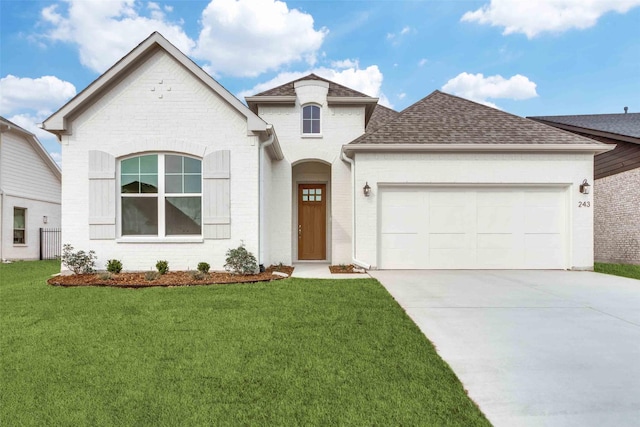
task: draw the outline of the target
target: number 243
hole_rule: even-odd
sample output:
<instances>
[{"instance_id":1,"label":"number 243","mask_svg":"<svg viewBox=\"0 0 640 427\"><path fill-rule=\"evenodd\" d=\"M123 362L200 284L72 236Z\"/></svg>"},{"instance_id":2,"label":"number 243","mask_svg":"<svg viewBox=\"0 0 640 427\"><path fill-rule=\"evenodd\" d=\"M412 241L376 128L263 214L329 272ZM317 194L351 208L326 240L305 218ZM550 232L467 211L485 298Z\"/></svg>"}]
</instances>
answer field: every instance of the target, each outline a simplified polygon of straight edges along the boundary
<instances>
[{"instance_id":1,"label":"number 243","mask_svg":"<svg viewBox=\"0 0 640 427\"><path fill-rule=\"evenodd\" d=\"M590 207L590 202L588 201L579 201L578 207Z\"/></svg>"}]
</instances>

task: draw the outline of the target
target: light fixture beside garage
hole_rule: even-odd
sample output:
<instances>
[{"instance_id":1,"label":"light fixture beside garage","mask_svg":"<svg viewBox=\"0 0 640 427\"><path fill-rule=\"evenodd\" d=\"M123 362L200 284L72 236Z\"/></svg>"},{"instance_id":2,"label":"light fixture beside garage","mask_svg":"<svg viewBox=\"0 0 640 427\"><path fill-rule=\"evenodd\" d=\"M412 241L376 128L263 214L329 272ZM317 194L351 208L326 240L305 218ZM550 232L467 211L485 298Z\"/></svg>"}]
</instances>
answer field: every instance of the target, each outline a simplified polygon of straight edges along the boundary
<instances>
[{"instance_id":1,"label":"light fixture beside garage","mask_svg":"<svg viewBox=\"0 0 640 427\"><path fill-rule=\"evenodd\" d=\"M587 179L584 179L579 189L580 193L585 194L589 194L590 190L590 184L588 184Z\"/></svg>"},{"instance_id":2,"label":"light fixture beside garage","mask_svg":"<svg viewBox=\"0 0 640 427\"><path fill-rule=\"evenodd\" d=\"M366 182L364 188L363 186L363 190L365 197L369 197L371 192L371 188L368 184L368 182Z\"/></svg>"}]
</instances>

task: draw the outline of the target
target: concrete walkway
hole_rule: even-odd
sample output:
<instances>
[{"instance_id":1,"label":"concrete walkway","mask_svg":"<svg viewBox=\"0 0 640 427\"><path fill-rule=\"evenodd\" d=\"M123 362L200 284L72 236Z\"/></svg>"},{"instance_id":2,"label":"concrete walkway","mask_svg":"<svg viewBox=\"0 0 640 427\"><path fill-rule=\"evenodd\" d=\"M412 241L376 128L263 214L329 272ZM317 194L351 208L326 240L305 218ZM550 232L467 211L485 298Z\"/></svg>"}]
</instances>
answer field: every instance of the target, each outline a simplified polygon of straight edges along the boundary
<instances>
[{"instance_id":1,"label":"concrete walkway","mask_svg":"<svg viewBox=\"0 0 640 427\"><path fill-rule=\"evenodd\" d=\"M349 274L332 274L329 269L329 263L305 262L294 263L295 268L291 277L306 278L331 279L354 279L371 278L367 273Z\"/></svg>"},{"instance_id":2,"label":"concrete walkway","mask_svg":"<svg viewBox=\"0 0 640 427\"><path fill-rule=\"evenodd\" d=\"M441 357L449 363L472 398L495 426L640 426L640 281L590 272L546 271L441 271L370 271L371 276L380 281L433 343Z\"/></svg>"}]
</instances>

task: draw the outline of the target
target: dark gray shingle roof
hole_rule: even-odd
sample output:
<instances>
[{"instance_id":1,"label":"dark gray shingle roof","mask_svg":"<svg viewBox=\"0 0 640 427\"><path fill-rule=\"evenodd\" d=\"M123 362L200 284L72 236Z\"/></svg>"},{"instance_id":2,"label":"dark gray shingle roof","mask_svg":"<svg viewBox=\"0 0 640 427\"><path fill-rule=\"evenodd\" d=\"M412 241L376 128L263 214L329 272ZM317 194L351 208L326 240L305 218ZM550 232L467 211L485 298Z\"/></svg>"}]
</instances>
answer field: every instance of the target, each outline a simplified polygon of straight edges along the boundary
<instances>
[{"instance_id":1,"label":"dark gray shingle roof","mask_svg":"<svg viewBox=\"0 0 640 427\"><path fill-rule=\"evenodd\" d=\"M367 125L366 130L367 133L371 133L390 120L398 116L400 113L394 110L384 106L377 104Z\"/></svg>"},{"instance_id":2,"label":"dark gray shingle roof","mask_svg":"<svg viewBox=\"0 0 640 427\"><path fill-rule=\"evenodd\" d=\"M336 83L318 76L312 73L306 76L260 93L253 96L296 96L294 83L298 81L309 80L317 80L327 82L329 83L329 88L327 96L348 97L363 97L370 98L369 96L362 93Z\"/></svg>"},{"instance_id":3,"label":"dark gray shingle roof","mask_svg":"<svg viewBox=\"0 0 640 427\"><path fill-rule=\"evenodd\" d=\"M438 91L434 92L407 108L377 129L354 140L349 144L591 144L598 145L598 142L521 117L517 116L455 96Z\"/></svg>"},{"instance_id":4,"label":"dark gray shingle roof","mask_svg":"<svg viewBox=\"0 0 640 427\"><path fill-rule=\"evenodd\" d=\"M561 124L620 135L640 138L640 113L621 113L619 114L603 114L581 115L542 116L531 117L531 119L541 121Z\"/></svg>"}]
</instances>

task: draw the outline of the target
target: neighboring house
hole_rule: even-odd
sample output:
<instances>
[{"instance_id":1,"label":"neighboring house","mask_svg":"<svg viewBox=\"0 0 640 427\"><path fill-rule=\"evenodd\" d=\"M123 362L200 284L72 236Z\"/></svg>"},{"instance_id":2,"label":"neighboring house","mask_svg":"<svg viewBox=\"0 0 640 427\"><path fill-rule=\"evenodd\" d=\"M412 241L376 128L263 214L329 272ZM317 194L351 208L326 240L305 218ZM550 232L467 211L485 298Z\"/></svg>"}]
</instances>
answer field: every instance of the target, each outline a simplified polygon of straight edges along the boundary
<instances>
[{"instance_id":1,"label":"neighboring house","mask_svg":"<svg viewBox=\"0 0 640 427\"><path fill-rule=\"evenodd\" d=\"M63 241L83 250L95 249L101 266L110 258L120 259L128 270L152 269L158 259L167 259L173 269L194 268L200 260L210 262L215 269L223 268L226 250L244 243L262 264L322 261L335 264L352 263L374 268L520 268L592 269L593 263L593 212L587 205L592 196L578 193L583 180L593 181L593 154L608 150L609 146L437 91L399 113L379 105L377 99L312 74L251 97L243 104L157 32L153 34L42 124L60 138L66 171L63 180Z\"/></svg>"},{"instance_id":2,"label":"neighboring house","mask_svg":"<svg viewBox=\"0 0 640 427\"><path fill-rule=\"evenodd\" d=\"M640 113L630 113L611 114L577 115L531 117L530 118L552 126L608 144L615 144L614 150L596 155L594 162L594 213L595 217L594 238L595 260L601 262L640 264L640 194L636 189L640 187Z\"/></svg>"},{"instance_id":3,"label":"neighboring house","mask_svg":"<svg viewBox=\"0 0 640 427\"><path fill-rule=\"evenodd\" d=\"M5 119L0 116L0 260L23 260L40 259L40 228L60 228L61 208L61 170L38 140L34 134Z\"/></svg>"}]
</instances>

